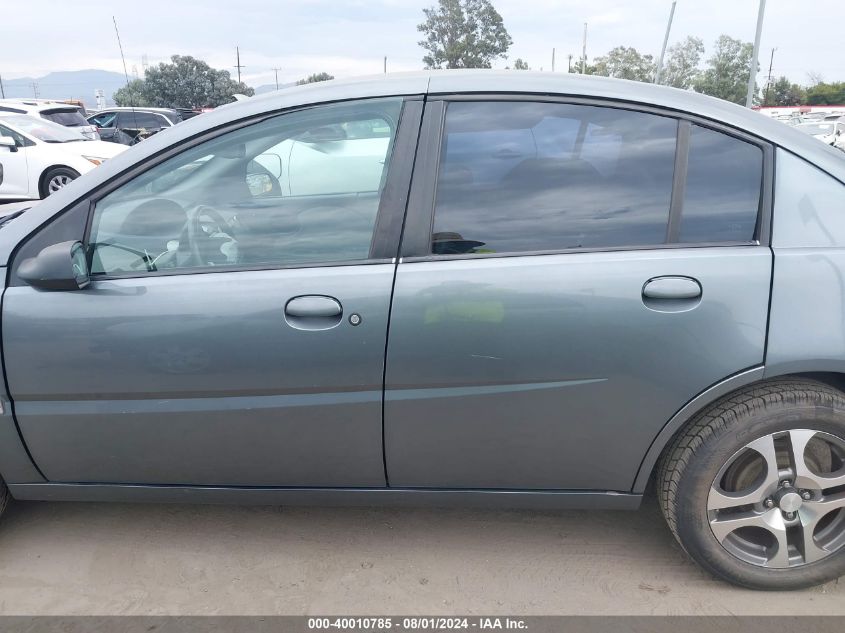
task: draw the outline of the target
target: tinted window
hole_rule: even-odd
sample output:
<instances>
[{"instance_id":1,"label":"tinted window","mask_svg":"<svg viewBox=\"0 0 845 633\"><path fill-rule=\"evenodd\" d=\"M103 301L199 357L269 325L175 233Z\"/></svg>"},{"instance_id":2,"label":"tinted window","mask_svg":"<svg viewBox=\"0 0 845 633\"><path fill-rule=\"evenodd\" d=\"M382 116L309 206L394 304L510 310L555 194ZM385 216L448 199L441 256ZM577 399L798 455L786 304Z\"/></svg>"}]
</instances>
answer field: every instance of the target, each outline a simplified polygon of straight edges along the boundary
<instances>
[{"instance_id":1,"label":"tinted window","mask_svg":"<svg viewBox=\"0 0 845 633\"><path fill-rule=\"evenodd\" d=\"M367 260L402 100L383 99L318 107L282 115L208 140L162 163L109 194L96 204L90 240L93 273L134 273L170 269L189 269L210 266L263 266ZM354 136L346 130L356 129Z\"/></svg>"},{"instance_id":2,"label":"tinted window","mask_svg":"<svg viewBox=\"0 0 845 633\"><path fill-rule=\"evenodd\" d=\"M121 112L118 116L118 123L117 127L127 129L157 129L166 126L166 122L161 118L155 114L147 112L136 111L134 112Z\"/></svg>"},{"instance_id":3,"label":"tinted window","mask_svg":"<svg viewBox=\"0 0 845 633\"><path fill-rule=\"evenodd\" d=\"M670 118L612 108L561 104L513 102L467 103L451 103L447 110L435 209L432 252L443 254L521 252L596 247L661 244L665 241L673 179L677 122Z\"/></svg>"},{"instance_id":4,"label":"tinted window","mask_svg":"<svg viewBox=\"0 0 845 633\"><path fill-rule=\"evenodd\" d=\"M117 116L117 114L113 112L105 112L94 116L90 117L89 122L101 128L108 128L113 127Z\"/></svg>"},{"instance_id":5,"label":"tinted window","mask_svg":"<svg viewBox=\"0 0 845 633\"><path fill-rule=\"evenodd\" d=\"M680 232L680 242L692 243L711 242L747 242L753 240L759 208L763 169L763 153L759 147L718 132L693 125L691 131L687 178Z\"/></svg>"},{"instance_id":6,"label":"tinted window","mask_svg":"<svg viewBox=\"0 0 845 633\"><path fill-rule=\"evenodd\" d=\"M86 126L89 124L79 109L73 108L72 109L52 110L43 111L40 113L41 117L64 126L71 127Z\"/></svg>"}]
</instances>

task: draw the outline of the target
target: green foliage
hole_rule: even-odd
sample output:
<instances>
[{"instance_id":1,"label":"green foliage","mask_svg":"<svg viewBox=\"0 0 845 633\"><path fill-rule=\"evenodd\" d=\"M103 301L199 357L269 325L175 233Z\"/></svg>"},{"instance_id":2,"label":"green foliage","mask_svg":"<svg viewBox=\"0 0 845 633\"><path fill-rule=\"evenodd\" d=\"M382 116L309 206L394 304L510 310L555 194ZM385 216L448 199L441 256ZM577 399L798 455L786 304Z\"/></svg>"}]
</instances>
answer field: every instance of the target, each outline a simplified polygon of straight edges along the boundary
<instances>
[{"instance_id":1,"label":"green foliage","mask_svg":"<svg viewBox=\"0 0 845 633\"><path fill-rule=\"evenodd\" d=\"M762 106L793 106L802 105L807 100L807 91L799 85L795 83L791 83L787 77L781 76L764 90L763 90Z\"/></svg>"},{"instance_id":2,"label":"green foliage","mask_svg":"<svg viewBox=\"0 0 845 633\"><path fill-rule=\"evenodd\" d=\"M514 69L517 70L530 70L529 66L528 66L527 62L526 62L520 58L517 58L514 63Z\"/></svg>"},{"instance_id":3,"label":"green foliage","mask_svg":"<svg viewBox=\"0 0 845 633\"><path fill-rule=\"evenodd\" d=\"M173 55L170 63L162 63L148 69L143 80L137 79L115 93L114 98L117 105L127 105L178 108L215 107L232 101L232 96L237 93L252 96L255 91L244 84L232 80L228 71L215 70L206 63L190 56Z\"/></svg>"},{"instance_id":4,"label":"green foliage","mask_svg":"<svg viewBox=\"0 0 845 633\"><path fill-rule=\"evenodd\" d=\"M715 43L715 51L707 63L707 67L695 80L693 86L696 91L736 103L741 104L745 103L749 69L753 53L753 45L730 37L722 34Z\"/></svg>"},{"instance_id":5,"label":"green foliage","mask_svg":"<svg viewBox=\"0 0 845 633\"><path fill-rule=\"evenodd\" d=\"M296 85L302 85L319 82L326 81L334 79L334 76L330 75L331 74L324 72L312 74L307 77L308 78L301 79L296 82Z\"/></svg>"},{"instance_id":6,"label":"green foliage","mask_svg":"<svg viewBox=\"0 0 845 633\"><path fill-rule=\"evenodd\" d=\"M588 68L588 74L592 74L604 76L646 82L651 82L655 71L655 63L652 55L642 55L634 47L617 46L604 56L596 57L592 66Z\"/></svg>"},{"instance_id":7,"label":"green foliage","mask_svg":"<svg viewBox=\"0 0 845 633\"><path fill-rule=\"evenodd\" d=\"M439 0L438 6L424 9L425 21L418 25L418 30L426 36L418 44L428 52L422 59L427 69L442 68L490 68L495 59L504 57L512 42L501 17L489 0Z\"/></svg>"},{"instance_id":8,"label":"green foliage","mask_svg":"<svg viewBox=\"0 0 845 633\"><path fill-rule=\"evenodd\" d=\"M806 94L807 105L836 105L845 104L845 82L835 82L831 83L819 82L807 89Z\"/></svg>"},{"instance_id":9,"label":"green foliage","mask_svg":"<svg viewBox=\"0 0 845 633\"><path fill-rule=\"evenodd\" d=\"M660 80L660 84L683 89L688 89L692 88L700 72L701 59L705 49L703 41L696 37L688 36L685 40L674 44L668 48Z\"/></svg>"},{"instance_id":10,"label":"green foliage","mask_svg":"<svg viewBox=\"0 0 845 633\"><path fill-rule=\"evenodd\" d=\"M124 107L132 106L141 107L150 107L154 105L148 101L144 92L144 81L140 79L136 79L116 91L113 95L113 99L116 105Z\"/></svg>"}]
</instances>

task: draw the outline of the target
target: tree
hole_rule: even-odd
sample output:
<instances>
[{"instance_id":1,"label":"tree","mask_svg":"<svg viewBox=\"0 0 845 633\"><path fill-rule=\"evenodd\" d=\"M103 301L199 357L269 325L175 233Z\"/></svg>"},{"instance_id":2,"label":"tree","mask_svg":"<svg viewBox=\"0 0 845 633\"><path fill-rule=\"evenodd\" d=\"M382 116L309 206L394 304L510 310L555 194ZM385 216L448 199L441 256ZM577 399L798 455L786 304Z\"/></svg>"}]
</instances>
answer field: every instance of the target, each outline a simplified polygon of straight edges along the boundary
<instances>
[{"instance_id":1,"label":"tree","mask_svg":"<svg viewBox=\"0 0 845 633\"><path fill-rule=\"evenodd\" d=\"M810 105L837 105L845 103L845 82L835 82L831 83L819 82L807 89L806 94L806 102Z\"/></svg>"},{"instance_id":2,"label":"tree","mask_svg":"<svg viewBox=\"0 0 845 633\"><path fill-rule=\"evenodd\" d=\"M422 59L427 69L442 68L490 68L495 59L504 58L512 42L501 17L489 0L439 0L438 6L423 10L426 20L417 27L426 37L418 44L428 52Z\"/></svg>"},{"instance_id":3,"label":"tree","mask_svg":"<svg viewBox=\"0 0 845 633\"><path fill-rule=\"evenodd\" d=\"M591 74L645 82L652 82L655 69L655 65L652 55L642 55L634 47L617 46L604 56L595 57Z\"/></svg>"},{"instance_id":4,"label":"tree","mask_svg":"<svg viewBox=\"0 0 845 633\"><path fill-rule=\"evenodd\" d=\"M115 91L112 98L117 106L124 106L147 107L154 106L147 99L144 89L144 81L140 79L134 79L125 86Z\"/></svg>"},{"instance_id":5,"label":"tree","mask_svg":"<svg viewBox=\"0 0 845 633\"><path fill-rule=\"evenodd\" d=\"M690 89L695 82L700 72L701 58L705 50L703 42L700 38L689 36L684 41L673 44L667 51L668 55L661 73L660 83L666 85L682 89Z\"/></svg>"},{"instance_id":6,"label":"tree","mask_svg":"<svg viewBox=\"0 0 845 633\"><path fill-rule=\"evenodd\" d=\"M807 97L806 90L797 84L791 83L787 77L781 76L767 87L763 92L763 99L761 105L766 106L795 106L803 104Z\"/></svg>"},{"instance_id":7,"label":"tree","mask_svg":"<svg viewBox=\"0 0 845 633\"><path fill-rule=\"evenodd\" d=\"M146 105L158 107L179 108L214 107L231 102L234 94L238 93L250 96L254 95L254 90L244 84L232 80L228 71L215 70L203 61L189 56L173 55L170 63L162 63L147 69L144 79L131 82L127 88L116 92L114 98L128 105ZM130 103L137 95L145 103Z\"/></svg>"},{"instance_id":8,"label":"tree","mask_svg":"<svg viewBox=\"0 0 845 633\"><path fill-rule=\"evenodd\" d=\"M520 58L517 58L514 63L514 70L530 70L529 66L528 66L527 62L526 62Z\"/></svg>"},{"instance_id":9,"label":"tree","mask_svg":"<svg viewBox=\"0 0 845 633\"><path fill-rule=\"evenodd\" d=\"M696 91L740 104L745 104L748 79L749 67L753 53L753 45L722 34L715 43L715 50L705 69L696 79L693 86Z\"/></svg>"},{"instance_id":10,"label":"tree","mask_svg":"<svg viewBox=\"0 0 845 633\"><path fill-rule=\"evenodd\" d=\"M335 77L325 72L320 73L312 74L307 77L308 78L301 79L296 82L296 85L303 85L307 84L320 82L324 81L333 80Z\"/></svg>"}]
</instances>

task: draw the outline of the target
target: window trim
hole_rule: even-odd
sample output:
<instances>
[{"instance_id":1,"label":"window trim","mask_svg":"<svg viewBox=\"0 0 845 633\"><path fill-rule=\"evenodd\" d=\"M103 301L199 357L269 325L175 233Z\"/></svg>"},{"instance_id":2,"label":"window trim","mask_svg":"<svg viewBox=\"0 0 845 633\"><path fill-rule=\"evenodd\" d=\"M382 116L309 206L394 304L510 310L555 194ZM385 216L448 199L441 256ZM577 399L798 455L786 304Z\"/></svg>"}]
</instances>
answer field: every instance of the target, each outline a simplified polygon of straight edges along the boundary
<instances>
[{"instance_id":1,"label":"window trim","mask_svg":"<svg viewBox=\"0 0 845 633\"><path fill-rule=\"evenodd\" d=\"M94 215L97 203L114 191L160 164L180 154L228 133L287 114L340 104L397 99L401 102L385 185L381 193L368 259L306 262L294 264L259 264L211 266L192 268L98 274L92 277L92 281L229 272L238 272L383 264L393 262L397 257L408 194L414 162L414 154L418 143L424 99L421 95L393 95L339 100L314 104L265 113L223 125L169 147L120 175L90 195L87 200L89 206L82 241L88 253L89 268L93 254L89 247Z\"/></svg>"},{"instance_id":2,"label":"window trim","mask_svg":"<svg viewBox=\"0 0 845 633\"><path fill-rule=\"evenodd\" d=\"M427 98L423 122L423 129L405 223L406 227L400 252L402 262L432 261L578 253L713 247L718 246L769 246L771 239L771 221L774 180L774 148L771 142L720 122L681 111L634 102L590 97L519 93L460 93L431 95ZM468 254L431 254L431 241L447 104L454 102L527 102L604 107L655 115L673 119L678 123L675 163L666 240L657 244L560 249L537 251ZM682 243L668 241L670 229L679 233L684 190L676 191L676 185L681 182L685 188L689 148L688 134L683 148L681 128L686 127L689 133L693 124L759 147L763 153L760 193L754 237L751 241L736 242ZM678 155L684 149L684 157Z\"/></svg>"}]
</instances>

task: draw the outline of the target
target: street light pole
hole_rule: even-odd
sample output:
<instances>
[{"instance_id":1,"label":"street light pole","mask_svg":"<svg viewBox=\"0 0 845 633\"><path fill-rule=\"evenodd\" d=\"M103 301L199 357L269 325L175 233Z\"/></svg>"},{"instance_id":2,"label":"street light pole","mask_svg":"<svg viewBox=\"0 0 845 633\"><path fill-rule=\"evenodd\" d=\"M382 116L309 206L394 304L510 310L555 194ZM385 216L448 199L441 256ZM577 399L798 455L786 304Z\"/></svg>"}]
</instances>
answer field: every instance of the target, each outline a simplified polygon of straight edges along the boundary
<instances>
[{"instance_id":1,"label":"street light pole","mask_svg":"<svg viewBox=\"0 0 845 633\"><path fill-rule=\"evenodd\" d=\"M655 84L659 84L667 46L674 15L677 0L673 0L670 11L670 13L660 55L655 72L654 81Z\"/></svg>"},{"instance_id":2,"label":"street light pole","mask_svg":"<svg viewBox=\"0 0 845 633\"><path fill-rule=\"evenodd\" d=\"M754 90L756 82L756 78L758 65L759 52L763 20L765 10L766 0L760 0L758 14L755 38L752 56L749 69L749 76L746 100L746 107L751 109L753 102Z\"/></svg>"}]
</instances>

